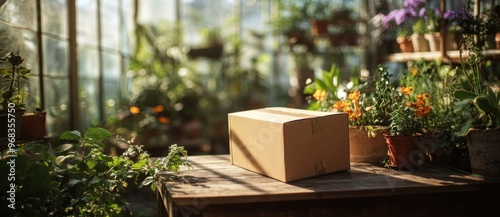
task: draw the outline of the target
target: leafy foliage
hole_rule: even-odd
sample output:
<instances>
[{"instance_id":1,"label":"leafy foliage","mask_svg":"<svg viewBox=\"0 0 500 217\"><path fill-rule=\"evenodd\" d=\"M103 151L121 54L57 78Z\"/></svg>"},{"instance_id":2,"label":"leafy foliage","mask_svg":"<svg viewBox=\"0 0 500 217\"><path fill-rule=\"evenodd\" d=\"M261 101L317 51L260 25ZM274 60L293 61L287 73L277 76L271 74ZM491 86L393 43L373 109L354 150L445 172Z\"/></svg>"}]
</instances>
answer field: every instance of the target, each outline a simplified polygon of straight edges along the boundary
<instances>
[{"instance_id":1,"label":"leafy foliage","mask_svg":"<svg viewBox=\"0 0 500 217\"><path fill-rule=\"evenodd\" d=\"M304 94L312 95L313 98L308 98L309 104L308 110L313 110L330 111L335 103L335 102L340 100L337 94L340 89L341 82L340 73L340 69L333 63L329 71L322 71L322 78L316 78L315 81L307 85L304 89Z\"/></svg>"},{"instance_id":2,"label":"leafy foliage","mask_svg":"<svg viewBox=\"0 0 500 217\"><path fill-rule=\"evenodd\" d=\"M375 86L375 90L372 97L374 107L373 112L375 112L374 117L374 124L382 125L386 126L389 125L390 119L391 106L393 105L394 101L393 96L395 93L395 88L392 83L390 79L390 75L387 67L381 66L383 65L378 65L374 79L376 81Z\"/></svg>"},{"instance_id":3,"label":"leafy foliage","mask_svg":"<svg viewBox=\"0 0 500 217\"><path fill-rule=\"evenodd\" d=\"M367 82L363 84L358 84L358 80L354 80L352 91L348 95L347 99L342 99L338 95L341 90L340 81L340 71L334 64L329 72L324 71L322 78L317 78L314 83L309 84L305 89L304 93L313 95L309 100L309 105L308 109L313 110L317 110L328 111L335 110L348 113L351 126L357 126L380 125L388 126L390 117L390 113L393 102L393 93L396 91L389 79L390 76L387 67L379 65L373 79L376 82L371 85Z\"/></svg>"},{"instance_id":4,"label":"leafy foliage","mask_svg":"<svg viewBox=\"0 0 500 217\"><path fill-rule=\"evenodd\" d=\"M31 70L20 65L25 61L18 53L10 52L0 59L0 61L2 64L0 68L0 75L2 75L1 81L6 83L6 85L2 85L2 93L1 91L2 100L1 104L3 109L7 108L9 103L14 103L18 109L27 109L24 103L24 99L27 95L21 86L21 80L29 80Z\"/></svg>"},{"instance_id":5,"label":"leafy foliage","mask_svg":"<svg viewBox=\"0 0 500 217\"><path fill-rule=\"evenodd\" d=\"M391 115L390 132L391 135L406 136L412 136L418 133L423 133L424 122L427 117L427 112L420 113L421 110L412 106L408 106L413 104L409 95L408 88L404 87L402 91L395 94L395 103L392 107ZM425 103L421 103L421 105L426 106Z\"/></svg>"},{"instance_id":6,"label":"leafy foliage","mask_svg":"<svg viewBox=\"0 0 500 217\"><path fill-rule=\"evenodd\" d=\"M464 51L462 46L460 50L461 66L459 71L464 78L465 76L465 81L462 88L457 90L454 95L458 100L455 104L455 108L456 112L462 112L463 115L471 118L464 123L462 127L457 133L458 136L466 136L471 128L487 129L488 128L500 128L500 91L494 91L492 87L496 84L490 83L483 77L484 69L483 61L484 57L482 51L486 37L485 33L479 33L477 36L477 41L473 38L477 35L469 34L464 34L464 39L461 44L468 44L468 57L463 59L462 55Z\"/></svg>"},{"instance_id":7,"label":"leafy foliage","mask_svg":"<svg viewBox=\"0 0 500 217\"><path fill-rule=\"evenodd\" d=\"M138 183L140 177L144 177L140 182L139 187L150 186L152 191L156 191L156 181L161 171L178 171L183 166L190 167L186 160L187 153L182 146L171 145L167 157L151 159L148 153L142 150L142 146L135 145L130 141L126 141L120 138L116 138L115 142L128 142L129 148L120 156L109 156L104 153L104 140L110 139L113 134L102 128L89 128L83 135L77 131L66 131L59 138L66 143L58 147L56 156L48 155L26 164L27 177L19 181L17 192L22 195L29 195L25 200L18 204L13 216L130 216L131 214L124 199L124 194L130 181ZM28 156L20 155L20 159Z\"/></svg>"}]
</instances>

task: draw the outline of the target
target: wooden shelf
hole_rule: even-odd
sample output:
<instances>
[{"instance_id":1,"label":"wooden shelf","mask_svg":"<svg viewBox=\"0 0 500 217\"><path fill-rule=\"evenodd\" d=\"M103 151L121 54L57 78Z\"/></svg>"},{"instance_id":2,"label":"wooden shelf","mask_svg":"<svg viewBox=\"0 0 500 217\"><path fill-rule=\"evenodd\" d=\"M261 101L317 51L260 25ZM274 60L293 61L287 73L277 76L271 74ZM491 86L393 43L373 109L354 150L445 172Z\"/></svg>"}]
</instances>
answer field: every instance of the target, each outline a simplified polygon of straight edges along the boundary
<instances>
[{"instance_id":1,"label":"wooden shelf","mask_svg":"<svg viewBox=\"0 0 500 217\"><path fill-rule=\"evenodd\" d=\"M440 51L432 52L423 52L401 53L395 53L387 56L383 59L384 61L401 62L406 62L414 60L431 60L442 59L447 62L460 62L460 50L450 50L452 51L447 51L445 56L443 57ZM486 59L500 59L500 49L493 49L489 50L482 51ZM468 58L468 51L466 50L462 52L462 58Z\"/></svg>"}]
</instances>

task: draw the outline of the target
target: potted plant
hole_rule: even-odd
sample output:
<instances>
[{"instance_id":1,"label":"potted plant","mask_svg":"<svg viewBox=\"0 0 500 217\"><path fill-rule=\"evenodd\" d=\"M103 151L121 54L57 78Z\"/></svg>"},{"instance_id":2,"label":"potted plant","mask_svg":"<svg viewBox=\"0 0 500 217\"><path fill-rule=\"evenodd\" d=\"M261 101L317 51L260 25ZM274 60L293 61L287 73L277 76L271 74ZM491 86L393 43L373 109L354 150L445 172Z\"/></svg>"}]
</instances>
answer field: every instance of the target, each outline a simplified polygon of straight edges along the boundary
<instances>
[{"instance_id":1,"label":"potted plant","mask_svg":"<svg viewBox=\"0 0 500 217\"><path fill-rule=\"evenodd\" d=\"M464 43L468 43L468 56L465 60L462 56L464 49L460 48L461 64L460 71L465 79L465 83L463 88L456 91L455 96L458 100L455 104L457 110L463 111L463 115L469 117L469 120L464 123L457 135L466 136L472 173L481 175L495 177L500 177L500 93L498 90L499 84L492 83L482 76L484 67L482 50L486 36L484 32L476 35L472 34L464 34ZM477 41L473 39L477 36Z\"/></svg>"},{"instance_id":2,"label":"potted plant","mask_svg":"<svg viewBox=\"0 0 500 217\"><path fill-rule=\"evenodd\" d=\"M26 105L24 104L24 100L27 95L21 85L21 81L27 80L31 70L21 66L24 60L18 53L10 52L0 59L1 63L0 74L3 74L2 81L7 85L2 86L1 95L2 97L0 113L0 119L2 123L10 123L12 122L7 120L13 117L11 116L15 116L15 134L18 139L21 135L22 119L23 114L26 112ZM0 138L4 138L8 136L8 132L13 132L7 128L8 124L1 124L0 133Z\"/></svg>"},{"instance_id":3,"label":"potted plant","mask_svg":"<svg viewBox=\"0 0 500 217\"><path fill-rule=\"evenodd\" d=\"M304 2L304 7L306 11L306 17L308 17L310 22L312 35L316 37L323 36L328 34L328 27L331 21L332 17L332 4L329 0L325 0L313 1L309 0Z\"/></svg>"},{"instance_id":4,"label":"potted plant","mask_svg":"<svg viewBox=\"0 0 500 217\"><path fill-rule=\"evenodd\" d=\"M223 41L221 37L220 28L206 28L201 30L201 34L203 38L203 41L200 47L192 48L188 48L187 53L189 57L194 59L202 57L213 59L220 59L223 54Z\"/></svg>"},{"instance_id":5,"label":"potted plant","mask_svg":"<svg viewBox=\"0 0 500 217\"><path fill-rule=\"evenodd\" d=\"M0 115L2 118L6 118L4 108L14 108L16 112L16 134L17 138L26 139L41 139L45 137L47 133L46 126L46 112L39 108L36 109L32 112L28 110L24 102L29 95L27 91L23 87L23 82L28 82L31 75L31 71L32 70L20 65L25 61L18 53L10 52L0 60L7 64L6 67L2 67L0 72L5 80L6 84L5 89L2 89L2 111ZM2 129L2 134L6 130Z\"/></svg>"},{"instance_id":6,"label":"potted plant","mask_svg":"<svg viewBox=\"0 0 500 217\"><path fill-rule=\"evenodd\" d=\"M308 49L308 51L314 51L314 45L313 41L309 27L309 21L307 20L305 8L296 2L290 1L275 1L273 3L275 8L278 8L278 12L273 14L270 19L270 25L276 33L281 34L287 37L287 44L292 47L296 45L305 45Z\"/></svg>"},{"instance_id":7,"label":"potted plant","mask_svg":"<svg viewBox=\"0 0 500 217\"><path fill-rule=\"evenodd\" d=\"M345 112L348 114L349 120L350 160L353 162L360 162L376 164L382 162L387 156L388 149L383 136L383 132L387 132L389 119L389 107L392 103L392 96L386 92L393 88L389 80L389 75L386 67L378 66L377 71L374 77L375 85L359 85L355 84L353 88L344 100L344 96L339 96L339 92L342 87L337 82L339 75L338 69L324 74L323 79L318 79L307 87L305 92L313 95L309 105L309 109L317 110Z\"/></svg>"},{"instance_id":8,"label":"potted plant","mask_svg":"<svg viewBox=\"0 0 500 217\"><path fill-rule=\"evenodd\" d=\"M426 93L430 96L427 98L428 102L432 107L430 113L423 124L423 128L425 131L421 136L418 145L419 149L427 155L430 162L440 164L446 163L450 157L450 153L457 139L452 133L452 129L456 128L457 124L462 117L453 111L453 91L457 88L455 75L456 71L453 67L447 64L442 64L440 60L433 61L419 60L408 62L408 70L403 73L399 83L403 86L410 86L414 88L413 94L422 94Z\"/></svg>"},{"instance_id":9,"label":"potted plant","mask_svg":"<svg viewBox=\"0 0 500 217\"><path fill-rule=\"evenodd\" d=\"M389 127L389 133L384 135L389 149L389 167L402 169L420 165L420 153L417 147L420 135L425 132L424 128L426 122L428 122L430 112L432 108L429 104L429 97L428 93L413 95L413 87L402 87L394 95L395 98L391 113L391 121Z\"/></svg>"},{"instance_id":10,"label":"potted plant","mask_svg":"<svg viewBox=\"0 0 500 217\"><path fill-rule=\"evenodd\" d=\"M414 52L414 49L412 41L410 37L413 33L410 13L405 9L397 9L390 11L387 15L383 16L382 21L382 26L385 31L391 30L395 31L396 42L398 43L401 52Z\"/></svg>"}]
</instances>

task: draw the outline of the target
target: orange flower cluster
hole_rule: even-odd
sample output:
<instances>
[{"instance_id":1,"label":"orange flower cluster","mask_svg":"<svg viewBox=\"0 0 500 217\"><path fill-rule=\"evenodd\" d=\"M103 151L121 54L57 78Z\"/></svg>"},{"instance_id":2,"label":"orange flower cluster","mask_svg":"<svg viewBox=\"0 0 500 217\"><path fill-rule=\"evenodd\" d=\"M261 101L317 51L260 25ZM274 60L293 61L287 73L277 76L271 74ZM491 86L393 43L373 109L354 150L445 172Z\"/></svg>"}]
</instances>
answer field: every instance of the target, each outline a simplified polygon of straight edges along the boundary
<instances>
[{"instance_id":1,"label":"orange flower cluster","mask_svg":"<svg viewBox=\"0 0 500 217\"><path fill-rule=\"evenodd\" d=\"M416 102L408 102L405 104L409 107L412 107L416 109L416 115L417 117L421 117L431 112L432 106L428 105L430 97L428 93L424 93L426 94L419 94L416 96L417 100ZM403 94L408 96L413 90L413 88L411 87L402 87L401 89Z\"/></svg>"},{"instance_id":2,"label":"orange flower cluster","mask_svg":"<svg viewBox=\"0 0 500 217\"><path fill-rule=\"evenodd\" d=\"M347 113L349 115L349 119L354 120L352 121L360 119L363 115L363 113L362 109L359 104L360 92L358 91L353 91L355 92L349 94L348 96L348 100L342 101L337 101L333 106L333 108L337 109L338 111L342 111ZM353 107L350 106L352 105Z\"/></svg>"},{"instance_id":3,"label":"orange flower cluster","mask_svg":"<svg viewBox=\"0 0 500 217\"><path fill-rule=\"evenodd\" d=\"M318 90L317 89L313 95L314 98L319 101L323 100L326 96L326 90L321 90L323 91Z\"/></svg>"}]
</instances>

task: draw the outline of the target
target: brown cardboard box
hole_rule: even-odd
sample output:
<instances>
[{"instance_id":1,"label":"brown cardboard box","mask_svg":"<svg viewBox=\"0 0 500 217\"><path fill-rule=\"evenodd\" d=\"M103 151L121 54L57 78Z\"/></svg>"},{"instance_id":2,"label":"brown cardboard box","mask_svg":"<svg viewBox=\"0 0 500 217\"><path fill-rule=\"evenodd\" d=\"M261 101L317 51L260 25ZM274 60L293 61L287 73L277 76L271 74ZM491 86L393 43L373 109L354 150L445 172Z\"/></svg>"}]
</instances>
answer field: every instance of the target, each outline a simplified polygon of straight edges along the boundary
<instances>
[{"instance_id":1,"label":"brown cardboard box","mask_svg":"<svg viewBox=\"0 0 500 217\"><path fill-rule=\"evenodd\" d=\"M279 107L274 107L237 112L228 114L230 152L231 164L286 182L320 175L328 173L350 170L348 118L346 113L323 112Z\"/></svg>"}]
</instances>

